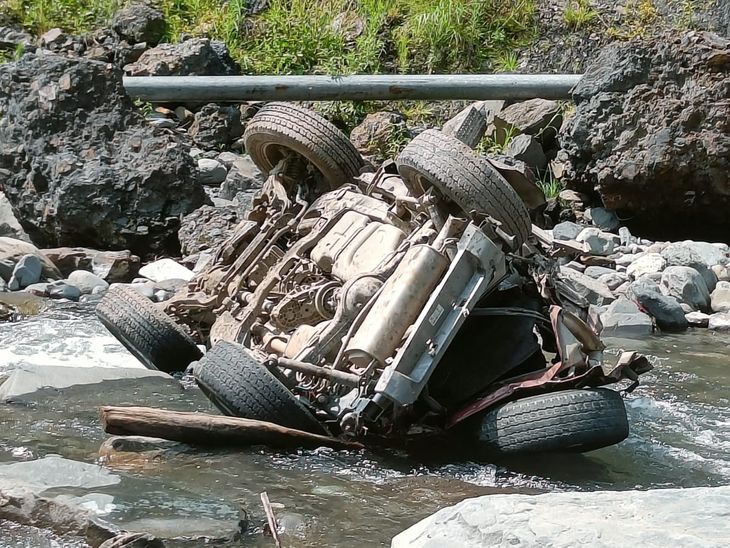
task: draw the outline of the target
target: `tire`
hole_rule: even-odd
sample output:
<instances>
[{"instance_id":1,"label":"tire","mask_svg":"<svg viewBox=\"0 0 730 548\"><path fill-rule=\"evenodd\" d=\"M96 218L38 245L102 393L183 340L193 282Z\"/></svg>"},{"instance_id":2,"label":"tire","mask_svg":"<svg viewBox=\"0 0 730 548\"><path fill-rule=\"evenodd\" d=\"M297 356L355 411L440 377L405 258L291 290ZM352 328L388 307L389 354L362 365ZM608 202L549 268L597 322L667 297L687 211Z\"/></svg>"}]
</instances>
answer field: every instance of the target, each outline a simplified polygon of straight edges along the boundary
<instances>
[{"instance_id":1,"label":"tire","mask_svg":"<svg viewBox=\"0 0 730 548\"><path fill-rule=\"evenodd\" d=\"M244 136L245 147L254 162L265 174L269 173L282 157L285 150L292 150L306 159L320 171L330 188L334 189L348 182L359 173L365 162L346 135L325 119L312 111L291 104L274 102L266 105L248 122Z\"/></svg>"},{"instance_id":2,"label":"tire","mask_svg":"<svg viewBox=\"0 0 730 548\"><path fill-rule=\"evenodd\" d=\"M159 309L154 304L131 287L125 286L115 286L109 290L96 307L96 314L104 326L141 362L148 368L171 373L184 371L190 363L201 358L202 353L193 340L171 317Z\"/></svg>"},{"instance_id":3,"label":"tire","mask_svg":"<svg viewBox=\"0 0 730 548\"><path fill-rule=\"evenodd\" d=\"M511 236L515 237L516 247L521 246L527 239L531 231L531 220L526 206L514 189L510 185L491 165L486 158L481 157L458 139L444 134L437 130L427 130L420 134L407 145L396 160L400 175L413 188L423 188L425 183L436 188L442 195L452 201L467 214L473 211L490 216L502 223L502 229Z\"/></svg>"},{"instance_id":4,"label":"tire","mask_svg":"<svg viewBox=\"0 0 730 548\"><path fill-rule=\"evenodd\" d=\"M272 373L245 350L242 346L225 341L216 343L212 348L194 368L194 375L200 388L217 408L226 415L274 423L282 426L319 434L325 433L324 428L317 420Z\"/></svg>"},{"instance_id":5,"label":"tire","mask_svg":"<svg viewBox=\"0 0 730 548\"><path fill-rule=\"evenodd\" d=\"M546 452L586 452L618 443L628 437L629 429L625 405L619 393L608 389L572 389L519 399L489 410L476 421L476 433L480 448L496 453L507 454Z\"/></svg>"}]
</instances>

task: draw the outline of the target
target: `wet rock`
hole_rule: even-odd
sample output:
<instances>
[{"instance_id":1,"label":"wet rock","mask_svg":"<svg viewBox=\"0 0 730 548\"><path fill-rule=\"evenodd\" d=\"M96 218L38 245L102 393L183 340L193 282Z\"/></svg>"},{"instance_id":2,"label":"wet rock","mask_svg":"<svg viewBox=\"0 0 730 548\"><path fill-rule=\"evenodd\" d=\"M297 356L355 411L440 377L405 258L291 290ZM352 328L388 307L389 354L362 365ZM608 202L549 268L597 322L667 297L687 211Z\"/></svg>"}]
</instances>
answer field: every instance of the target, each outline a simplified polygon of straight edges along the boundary
<instances>
[{"instance_id":1,"label":"wet rock","mask_svg":"<svg viewBox=\"0 0 730 548\"><path fill-rule=\"evenodd\" d=\"M583 231L584 227L573 222L566 221L557 224L553 227L552 232L554 239L559 240L574 240Z\"/></svg>"},{"instance_id":2,"label":"wet rock","mask_svg":"<svg viewBox=\"0 0 730 548\"><path fill-rule=\"evenodd\" d=\"M723 546L729 532L724 519L730 500L730 486L677 489L550 493L538 495L506 494L493 494L466 500L436 512L398 535L392 541L392 548L422 548L445 547L476 548L487 546L551 546L558 548L581 545L588 546ZM606 508L611 508L612 519L606 519ZM708 521L718 525L708 527ZM556 514L555 508L563 510Z\"/></svg>"},{"instance_id":3,"label":"wet rock","mask_svg":"<svg viewBox=\"0 0 730 548\"><path fill-rule=\"evenodd\" d=\"M234 206L220 207L203 206L183 219L179 235L182 249L184 254L191 254L204 250L214 248L232 234L239 221L238 207Z\"/></svg>"},{"instance_id":4,"label":"wet rock","mask_svg":"<svg viewBox=\"0 0 730 548\"><path fill-rule=\"evenodd\" d=\"M590 254L606 256L613 253L615 245L613 235L602 231L597 228L584 228L576 238L576 241L583 243L585 251Z\"/></svg>"},{"instance_id":5,"label":"wet rock","mask_svg":"<svg viewBox=\"0 0 730 548\"><path fill-rule=\"evenodd\" d=\"M615 300L615 297L611 291L605 284L586 275L569 268L561 267L560 271L563 281L569 285L579 294L583 297L591 304L598 306L604 306Z\"/></svg>"},{"instance_id":6,"label":"wet rock","mask_svg":"<svg viewBox=\"0 0 730 548\"><path fill-rule=\"evenodd\" d=\"M645 275L655 273L662 272L666 266L666 261L659 253L648 253L643 255L630 263L627 268L627 275L633 279L637 279Z\"/></svg>"},{"instance_id":7,"label":"wet rock","mask_svg":"<svg viewBox=\"0 0 730 548\"><path fill-rule=\"evenodd\" d=\"M16 263L25 255L34 255L40 260L42 267L41 275L43 279L58 279L63 276L50 260L41 253L33 244L12 238L4 237L0 237L0 278L9 281Z\"/></svg>"},{"instance_id":8,"label":"wet rock","mask_svg":"<svg viewBox=\"0 0 730 548\"><path fill-rule=\"evenodd\" d=\"M614 232L618 230L620 226L620 222L616 213L601 207L587 208L584 215L585 220L600 229L609 232ZM623 240L621 245L629 245L627 244L623 244Z\"/></svg>"},{"instance_id":9,"label":"wet rock","mask_svg":"<svg viewBox=\"0 0 730 548\"><path fill-rule=\"evenodd\" d=\"M48 291L49 283L36 283L28 286L25 289L26 292L39 297L48 297Z\"/></svg>"},{"instance_id":10,"label":"wet rock","mask_svg":"<svg viewBox=\"0 0 730 548\"><path fill-rule=\"evenodd\" d=\"M81 290L77 287L64 280L58 280L48 284L47 289L48 297L56 299L66 299L72 301L78 301L81 295Z\"/></svg>"},{"instance_id":11,"label":"wet rock","mask_svg":"<svg viewBox=\"0 0 730 548\"><path fill-rule=\"evenodd\" d=\"M616 337L625 336L639 336L649 334L653 331L653 323L650 316L640 311L639 307L633 302L623 297L621 297L608 306L606 311L600 315L601 321L604 328L602 332L603 335Z\"/></svg>"},{"instance_id":12,"label":"wet rock","mask_svg":"<svg viewBox=\"0 0 730 548\"><path fill-rule=\"evenodd\" d=\"M186 268L180 265L172 259L166 258L153 262L142 267L139 272L144 277L155 282L160 282L173 279L180 279L188 281L194 276L193 272Z\"/></svg>"},{"instance_id":13,"label":"wet rock","mask_svg":"<svg viewBox=\"0 0 730 548\"><path fill-rule=\"evenodd\" d=\"M350 139L359 152L364 155L375 155L381 158L387 157L393 154L396 146L410 138L410 132L407 127L405 119L400 113L389 111L382 111L367 115L361 124L355 127L351 132Z\"/></svg>"},{"instance_id":14,"label":"wet rock","mask_svg":"<svg viewBox=\"0 0 730 548\"><path fill-rule=\"evenodd\" d=\"M709 323L710 315L702 312L695 311L685 314L685 316L690 327L708 327Z\"/></svg>"},{"instance_id":15,"label":"wet rock","mask_svg":"<svg viewBox=\"0 0 730 548\"><path fill-rule=\"evenodd\" d=\"M41 261L37 255L33 254L29 254L21 257L14 267L12 274L8 283L8 287L11 291L15 291L36 283L40 281L43 267Z\"/></svg>"},{"instance_id":16,"label":"wet rock","mask_svg":"<svg viewBox=\"0 0 730 548\"><path fill-rule=\"evenodd\" d=\"M175 76L204 75L215 76L236 75L240 73L239 67L233 60L224 44L220 42L213 42L205 38L196 38L173 44L161 44L143 53L136 62L124 67L126 72L133 76Z\"/></svg>"},{"instance_id":17,"label":"wet rock","mask_svg":"<svg viewBox=\"0 0 730 548\"><path fill-rule=\"evenodd\" d=\"M36 460L0 465L0 481L18 484L30 489L36 493L41 494L48 490L62 487L82 489L91 489L113 485L120 483L120 477L95 464L89 464L56 456L49 456Z\"/></svg>"},{"instance_id":18,"label":"wet rock","mask_svg":"<svg viewBox=\"0 0 730 548\"><path fill-rule=\"evenodd\" d=\"M240 109L234 105L220 105L209 103L202 107L196 114L188 133L198 147L209 150L218 150L222 146L228 146L242 136L244 131Z\"/></svg>"},{"instance_id":19,"label":"wet rock","mask_svg":"<svg viewBox=\"0 0 730 548\"><path fill-rule=\"evenodd\" d=\"M546 169L547 163L547 159L539 142L534 136L524 134L517 136L510 140L504 152L508 156L524 162L535 172Z\"/></svg>"},{"instance_id":20,"label":"wet rock","mask_svg":"<svg viewBox=\"0 0 730 548\"><path fill-rule=\"evenodd\" d=\"M713 312L730 312L730 282L723 281L717 283L716 287L711 294L711 308Z\"/></svg>"},{"instance_id":21,"label":"wet rock","mask_svg":"<svg viewBox=\"0 0 730 548\"><path fill-rule=\"evenodd\" d=\"M146 3L142 3L136 2L131 4L116 12L112 20L112 28L121 38L127 41L131 44L143 42L151 46L157 45L163 37L166 29L166 23L163 14L153 7Z\"/></svg>"},{"instance_id":22,"label":"wet rock","mask_svg":"<svg viewBox=\"0 0 730 548\"><path fill-rule=\"evenodd\" d=\"M708 321L708 327L710 330L725 331L730 330L730 313L726 312L722 312L720 313L716 313L711 315Z\"/></svg>"},{"instance_id":23,"label":"wet rock","mask_svg":"<svg viewBox=\"0 0 730 548\"><path fill-rule=\"evenodd\" d=\"M37 56L28 53L15 63L0 65L0 175L0 184L24 228L36 244L46 247L74 245L111 249L128 249L137 254L174 253L179 251L176 234L181 216L203 204L204 192L195 179L195 166L185 147L172 136L150 128L123 89L121 72L109 64L52 54Z\"/></svg>"},{"instance_id":24,"label":"wet rock","mask_svg":"<svg viewBox=\"0 0 730 548\"><path fill-rule=\"evenodd\" d=\"M217 186L224 182L227 176L228 172L225 166L216 160L203 158L198 160L198 167L199 173L198 180L201 184L209 186Z\"/></svg>"},{"instance_id":25,"label":"wet rock","mask_svg":"<svg viewBox=\"0 0 730 548\"><path fill-rule=\"evenodd\" d=\"M688 326L685 314L677 300L661 293L658 284L645 276L631 283L627 289L626 296L638 304L646 312L655 319L657 325L661 330L669 332L678 332L686 330Z\"/></svg>"},{"instance_id":26,"label":"wet rock","mask_svg":"<svg viewBox=\"0 0 730 548\"><path fill-rule=\"evenodd\" d=\"M106 281L90 272L82 270L75 270L68 276L67 281L70 284L78 288L81 292L81 294L90 294L97 290L97 292L100 290L104 291L108 289L109 285Z\"/></svg>"},{"instance_id":27,"label":"wet rock","mask_svg":"<svg viewBox=\"0 0 730 548\"><path fill-rule=\"evenodd\" d=\"M140 265L140 258L127 251L101 251L85 248L77 248L61 247L41 250L43 254L57 267L64 276L69 276L74 270L84 270L89 271L109 283L127 282L137 275Z\"/></svg>"},{"instance_id":28,"label":"wet rock","mask_svg":"<svg viewBox=\"0 0 730 548\"><path fill-rule=\"evenodd\" d=\"M547 147L551 146L562 124L562 118L560 106L556 101L541 99L532 99L527 101L516 103L505 108L494 117L493 123L497 130L497 139L503 143L507 134L526 134L536 136L543 145Z\"/></svg>"},{"instance_id":29,"label":"wet rock","mask_svg":"<svg viewBox=\"0 0 730 548\"><path fill-rule=\"evenodd\" d=\"M730 41L708 33L684 32L608 45L590 66L573 92L576 112L561 136L562 151L558 157L569 165L564 177L569 188L588 193L597 191L603 204L610 210L623 212L630 226L643 233L668 237L693 232L701 236L725 236L730 228L730 218L726 213L730 204L730 121L727 115L727 63L715 66L711 61L730 47Z\"/></svg>"},{"instance_id":30,"label":"wet rock","mask_svg":"<svg viewBox=\"0 0 730 548\"><path fill-rule=\"evenodd\" d=\"M693 268L682 266L670 266L663 271L661 279L661 289L664 294L671 296L677 299L680 303L684 303L690 306L695 310L705 311L709 310L710 302L710 294L702 276Z\"/></svg>"}]
</instances>

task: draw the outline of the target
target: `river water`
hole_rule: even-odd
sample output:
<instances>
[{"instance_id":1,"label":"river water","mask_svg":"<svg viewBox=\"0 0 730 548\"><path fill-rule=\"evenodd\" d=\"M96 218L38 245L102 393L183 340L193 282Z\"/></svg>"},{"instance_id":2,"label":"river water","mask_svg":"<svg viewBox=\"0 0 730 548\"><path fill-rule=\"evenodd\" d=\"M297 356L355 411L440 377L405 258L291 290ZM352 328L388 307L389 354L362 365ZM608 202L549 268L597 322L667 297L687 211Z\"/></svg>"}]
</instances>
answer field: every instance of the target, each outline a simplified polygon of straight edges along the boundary
<instances>
[{"instance_id":1,"label":"river water","mask_svg":"<svg viewBox=\"0 0 730 548\"><path fill-rule=\"evenodd\" d=\"M262 535L264 516L258 496L266 490L281 522L287 546L387 546L394 535L438 509L469 497L492 493L534 493L562 490L617 490L727 485L730 481L730 335L698 330L683 335L657 335L637 340L606 340L611 349L636 349L651 356L656 368L642 378L642 385L626 398L632 434L622 444L583 455L542 456L491 463L475 462L459 455L459 447L449 454L406 455L401 453L341 452L326 450L276 452L259 446L242 451L178 451L147 460L137 458L108 465L118 482L88 491L69 490L68 495L89 495L89 506L107 520L127 530L149 530L163 535L218 531L235 526L244 509L250 524L241 546L272 546L271 539ZM105 404L149 405L173 409L212 411L210 404L195 386L137 380L106 383L102 392L95 385L48 392L0 406L0 464L28 461L52 455L89 463L99 463L99 448L105 437L98 420L98 406ZM0 368L17 363L89 366L140 366L95 320L91 306L66 304L15 323L0 324ZM0 522L0 547L84 546L70 539L59 540L49 533Z\"/></svg>"}]
</instances>

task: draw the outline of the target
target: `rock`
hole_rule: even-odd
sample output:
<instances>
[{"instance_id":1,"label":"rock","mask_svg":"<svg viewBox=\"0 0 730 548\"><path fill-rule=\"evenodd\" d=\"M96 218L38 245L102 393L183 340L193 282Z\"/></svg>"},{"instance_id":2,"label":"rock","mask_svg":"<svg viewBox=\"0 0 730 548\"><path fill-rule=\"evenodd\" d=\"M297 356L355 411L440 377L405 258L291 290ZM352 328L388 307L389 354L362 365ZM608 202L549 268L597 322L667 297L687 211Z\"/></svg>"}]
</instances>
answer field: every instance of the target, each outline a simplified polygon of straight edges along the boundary
<instances>
[{"instance_id":1,"label":"rock","mask_svg":"<svg viewBox=\"0 0 730 548\"><path fill-rule=\"evenodd\" d=\"M109 283L127 282L137 275L140 265L140 258L127 251L101 251L85 248L75 248L62 247L41 250L43 254L59 269L62 275L67 276L76 270L87 270Z\"/></svg>"},{"instance_id":2,"label":"rock","mask_svg":"<svg viewBox=\"0 0 730 548\"><path fill-rule=\"evenodd\" d=\"M30 241L29 237L25 232L12 211L12 207L2 191L0 193L0 237L8 237L28 242Z\"/></svg>"},{"instance_id":3,"label":"rock","mask_svg":"<svg viewBox=\"0 0 730 548\"><path fill-rule=\"evenodd\" d=\"M562 124L562 118L560 106L556 101L541 99L532 99L508 106L494 116L493 123L497 130L497 139L501 142L505 142L505 136L510 133L534 135L546 148L551 146Z\"/></svg>"},{"instance_id":4,"label":"rock","mask_svg":"<svg viewBox=\"0 0 730 548\"><path fill-rule=\"evenodd\" d=\"M717 265L725 265L728 261L728 253L726 244L716 244L704 242L685 241L678 244L695 253L702 261L706 266L711 267Z\"/></svg>"},{"instance_id":5,"label":"rock","mask_svg":"<svg viewBox=\"0 0 730 548\"><path fill-rule=\"evenodd\" d=\"M154 283L149 281L142 283L133 283L129 285L143 296L151 300L154 300L156 291Z\"/></svg>"},{"instance_id":6,"label":"rock","mask_svg":"<svg viewBox=\"0 0 730 548\"><path fill-rule=\"evenodd\" d=\"M215 247L231 235L238 224L239 218L237 206L219 207L204 206L183 218L179 234L180 243L184 254L190 254Z\"/></svg>"},{"instance_id":7,"label":"rock","mask_svg":"<svg viewBox=\"0 0 730 548\"><path fill-rule=\"evenodd\" d=\"M730 48L730 40L707 33L683 32L613 43L607 46L588 68L573 92L576 111L560 137L562 148L558 158L569 166L563 178L569 188L586 193L597 192L604 206L625 216L630 227L643 234L666 238L691 233L699 237L726 237L730 230L730 218L726 213L730 204L730 124L727 114L727 68L713 66L708 60Z\"/></svg>"},{"instance_id":8,"label":"rock","mask_svg":"<svg viewBox=\"0 0 730 548\"><path fill-rule=\"evenodd\" d=\"M615 274L614 270L606 267L600 266L588 266L584 272L587 276L597 279L606 274Z\"/></svg>"},{"instance_id":9,"label":"rock","mask_svg":"<svg viewBox=\"0 0 730 548\"><path fill-rule=\"evenodd\" d=\"M565 265L566 268L570 268L577 271L582 273L586 271L586 266L581 264L576 261L571 261L566 264Z\"/></svg>"},{"instance_id":10,"label":"rock","mask_svg":"<svg viewBox=\"0 0 730 548\"><path fill-rule=\"evenodd\" d=\"M206 38L195 38L178 43L170 44L163 43L144 52L136 62L124 67L125 71L132 76L187 76L198 75L219 76L236 75L240 73L239 67L233 60L224 44L220 42L212 42Z\"/></svg>"},{"instance_id":11,"label":"rock","mask_svg":"<svg viewBox=\"0 0 730 548\"><path fill-rule=\"evenodd\" d=\"M160 42L164 35L166 28L166 23L163 14L153 7L145 3L133 3L116 12L112 20L112 29L123 39L131 44L143 42L150 46L155 46Z\"/></svg>"},{"instance_id":12,"label":"rock","mask_svg":"<svg viewBox=\"0 0 730 548\"><path fill-rule=\"evenodd\" d=\"M130 533L120 533L102 543L98 548L165 548L165 544L163 540L159 539L148 533L140 533L136 532Z\"/></svg>"},{"instance_id":13,"label":"rock","mask_svg":"<svg viewBox=\"0 0 730 548\"><path fill-rule=\"evenodd\" d=\"M48 297L48 289L49 283L36 283L30 285L25 288L25 292L26 292L39 297Z\"/></svg>"},{"instance_id":14,"label":"rock","mask_svg":"<svg viewBox=\"0 0 730 548\"><path fill-rule=\"evenodd\" d=\"M203 158L198 160L198 167L199 173L198 180L202 185L214 186L219 185L224 182L227 176L228 172L225 166L216 160Z\"/></svg>"},{"instance_id":15,"label":"rock","mask_svg":"<svg viewBox=\"0 0 730 548\"><path fill-rule=\"evenodd\" d=\"M64 41L66 37L63 32L61 28L52 28L41 35L40 40L43 45L48 46Z\"/></svg>"},{"instance_id":16,"label":"rock","mask_svg":"<svg viewBox=\"0 0 730 548\"><path fill-rule=\"evenodd\" d=\"M45 256L32 244L12 238L4 237L0 237L0 278L9 281L16 263L25 255L34 255L40 260L42 267L41 277L44 279L60 279L62 275L52 262Z\"/></svg>"},{"instance_id":17,"label":"rock","mask_svg":"<svg viewBox=\"0 0 730 548\"><path fill-rule=\"evenodd\" d=\"M397 151L396 147L411 137L410 131L407 127L405 119L401 114L390 111L382 111L368 114L362 122L351 131L350 140L362 155L374 155L380 158L386 158L391 156Z\"/></svg>"},{"instance_id":18,"label":"rock","mask_svg":"<svg viewBox=\"0 0 730 548\"><path fill-rule=\"evenodd\" d=\"M618 231L619 236L621 245L627 246L633 243L635 243L636 239L631 233L627 227L620 227Z\"/></svg>"},{"instance_id":19,"label":"rock","mask_svg":"<svg viewBox=\"0 0 730 548\"><path fill-rule=\"evenodd\" d=\"M41 261L37 255L33 254L23 255L14 268L10 279L8 283L8 287L11 291L15 291L36 283L40 281L43 268Z\"/></svg>"},{"instance_id":20,"label":"rock","mask_svg":"<svg viewBox=\"0 0 730 548\"><path fill-rule=\"evenodd\" d=\"M573 222L567 221L557 224L553 227L552 232L554 239L559 240L575 240L582 231L585 228Z\"/></svg>"},{"instance_id":21,"label":"rock","mask_svg":"<svg viewBox=\"0 0 730 548\"><path fill-rule=\"evenodd\" d=\"M511 157L524 162L535 172L540 171L545 169L547 165L547 159L537 138L531 135L523 134L511 139L505 148L504 154Z\"/></svg>"},{"instance_id":22,"label":"rock","mask_svg":"<svg viewBox=\"0 0 730 548\"><path fill-rule=\"evenodd\" d=\"M610 290L605 284L586 275L569 268L560 267L561 279L571 287L591 304L598 306L604 306L616 299Z\"/></svg>"},{"instance_id":23,"label":"rock","mask_svg":"<svg viewBox=\"0 0 730 548\"><path fill-rule=\"evenodd\" d=\"M609 232L616 232L620 227L620 222L618 217L615 212L606 209L601 207L595 207L586 209L584 217L586 221L591 223L602 230ZM622 245L629 245L627 244L623 244L623 237L622 239Z\"/></svg>"},{"instance_id":24,"label":"rock","mask_svg":"<svg viewBox=\"0 0 730 548\"><path fill-rule=\"evenodd\" d=\"M546 202L546 198L544 192L537 183L533 172L524 162L507 156L499 155L491 155L486 158L489 162L512 187L518 194L530 211L533 211L545 206Z\"/></svg>"},{"instance_id":25,"label":"rock","mask_svg":"<svg viewBox=\"0 0 730 548\"><path fill-rule=\"evenodd\" d=\"M576 238L576 241L583 243L585 251L591 254L605 256L612 254L615 246L613 239L613 235L602 231L596 228L584 228Z\"/></svg>"},{"instance_id":26,"label":"rock","mask_svg":"<svg viewBox=\"0 0 730 548\"><path fill-rule=\"evenodd\" d=\"M603 283L613 292L621 286L627 281L627 276L617 272L613 272L605 274L598 277L597 280Z\"/></svg>"},{"instance_id":27,"label":"rock","mask_svg":"<svg viewBox=\"0 0 730 548\"><path fill-rule=\"evenodd\" d=\"M664 331L671 332L677 332L686 330L688 326L685 314L677 300L673 298L662 294L659 287L656 283L645 276L630 284L626 292L626 296L638 304L645 311L654 318L659 328Z\"/></svg>"},{"instance_id":28,"label":"rock","mask_svg":"<svg viewBox=\"0 0 730 548\"><path fill-rule=\"evenodd\" d=\"M57 456L48 456L43 458L29 461L0 465L0 480L6 485L10 482L27 488L36 493L41 494L49 490L61 488L92 489L114 485L121 483L121 478L100 466L67 459ZM58 368L66 370L70 368Z\"/></svg>"},{"instance_id":29,"label":"rock","mask_svg":"<svg viewBox=\"0 0 730 548\"><path fill-rule=\"evenodd\" d=\"M711 269L715 276L718 281L730 281L730 269L726 266L718 265L714 265Z\"/></svg>"},{"instance_id":30,"label":"rock","mask_svg":"<svg viewBox=\"0 0 730 548\"><path fill-rule=\"evenodd\" d=\"M109 64L52 54L37 56L28 53L17 62L0 65L0 175L0 184L23 226L35 243L44 247L71 245L113 249L128 249L138 254L178 253L176 234L181 216L202 205L205 193L195 179L195 166L186 149L174 136L151 128L126 94L122 84L122 73Z\"/></svg>"},{"instance_id":31,"label":"rock","mask_svg":"<svg viewBox=\"0 0 730 548\"><path fill-rule=\"evenodd\" d=\"M180 265L172 259L162 259L143 266L138 273L146 278L155 282L160 282L172 279L181 279L186 281L190 281L194 275L192 271Z\"/></svg>"},{"instance_id":32,"label":"rock","mask_svg":"<svg viewBox=\"0 0 730 548\"><path fill-rule=\"evenodd\" d=\"M722 312L720 313L716 313L711 315L708 321L708 328L711 330L725 331L730 330L730 313L726 312Z\"/></svg>"},{"instance_id":33,"label":"rock","mask_svg":"<svg viewBox=\"0 0 730 548\"><path fill-rule=\"evenodd\" d=\"M718 282L714 290L711 294L711 308L713 312L730 312L730 282L722 281L723 282Z\"/></svg>"},{"instance_id":34,"label":"rock","mask_svg":"<svg viewBox=\"0 0 730 548\"><path fill-rule=\"evenodd\" d=\"M100 288L104 291L108 289L109 285L106 281L92 273L82 270L74 270L68 277L66 281L70 284L77 287L81 292L81 294L89 294L93 293L95 289Z\"/></svg>"},{"instance_id":35,"label":"rock","mask_svg":"<svg viewBox=\"0 0 730 548\"><path fill-rule=\"evenodd\" d=\"M708 327L709 323L710 315L702 312L695 311L685 314L685 316L690 327Z\"/></svg>"},{"instance_id":36,"label":"rock","mask_svg":"<svg viewBox=\"0 0 730 548\"><path fill-rule=\"evenodd\" d=\"M243 192L253 193L262 187L264 180L264 176L248 155L240 156L236 154L237 158L232 163L226 179L220 187L220 198L228 200L234 200L237 194Z\"/></svg>"},{"instance_id":37,"label":"rock","mask_svg":"<svg viewBox=\"0 0 730 548\"><path fill-rule=\"evenodd\" d=\"M661 252L666 261L668 266L685 266L693 268L701 274L707 286L709 291L713 290L717 281L715 274L708 266L713 266L707 264L700 254L696 252L693 248L682 243L673 243L666 246Z\"/></svg>"},{"instance_id":38,"label":"rock","mask_svg":"<svg viewBox=\"0 0 730 548\"><path fill-rule=\"evenodd\" d=\"M649 334L653 331L653 323L651 317L640 311L637 305L633 302L624 297L621 297L607 306L607 310L603 313L600 316L603 327L602 335L618 337L625 336L639 336Z\"/></svg>"},{"instance_id":39,"label":"rock","mask_svg":"<svg viewBox=\"0 0 730 548\"><path fill-rule=\"evenodd\" d=\"M673 489L547 493L538 495L508 494L492 494L467 500L441 510L417 523L393 538L391 548L477 548L487 546L550 546L554 548L579 546L723 546L730 535L730 527L725 517L730 501L730 486ZM611 520L606 517L606 509L610 509Z\"/></svg>"},{"instance_id":40,"label":"rock","mask_svg":"<svg viewBox=\"0 0 730 548\"><path fill-rule=\"evenodd\" d=\"M77 287L64 280L58 280L48 284L47 288L48 296L55 299L66 299L72 301L78 301L81 295L81 290Z\"/></svg>"},{"instance_id":41,"label":"rock","mask_svg":"<svg viewBox=\"0 0 730 548\"><path fill-rule=\"evenodd\" d=\"M662 272L666 266L666 261L659 253L648 253L641 256L629 264L627 268L627 275L632 279L637 279L645 275L655 273Z\"/></svg>"},{"instance_id":42,"label":"rock","mask_svg":"<svg viewBox=\"0 0 730 548\"><path fill-rule=\"evenodd\" d=\"M228 146L243 135L244 128L240 108L234 105L220 105L209 103L202 107L196 114L188 133L198 147L209 150L219 150L221 146Z\"/></svg>"},{"instance_id":43,"label":"rock","mask_svg":"<svg viewBox=\"0 0 730 548\"><path fill-rule=\"evenodd\" d=\"M687 304L695 310L705 311L709 310L710 302L710 294L702 276L693 268L682 266L670 266L665 269L662 274L660 288L664 294L674 297L681 303Z\"/></svg>"}]
</instances>

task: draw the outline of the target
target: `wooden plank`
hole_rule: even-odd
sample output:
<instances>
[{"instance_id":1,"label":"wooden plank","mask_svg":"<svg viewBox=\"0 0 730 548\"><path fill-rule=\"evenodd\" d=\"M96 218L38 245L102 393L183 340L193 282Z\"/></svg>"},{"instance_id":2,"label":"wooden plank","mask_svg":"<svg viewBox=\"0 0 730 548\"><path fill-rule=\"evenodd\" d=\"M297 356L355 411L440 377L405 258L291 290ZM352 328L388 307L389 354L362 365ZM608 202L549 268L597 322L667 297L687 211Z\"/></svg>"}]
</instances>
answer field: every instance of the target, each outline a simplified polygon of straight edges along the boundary
<instances>
[{"instance_id":1,"label":"wooden plank","mask_svg":"<svg viewBox=\"0 0 730 548\"><path fill-rule=\"evenodd\" d=\"M256 445L265 445L277 448L315 447L329 447L337 449L358 449L364 447L359 443L305 432L262 421L200 413L181 412L145 407L120 407L106 406L101 408L101 419L105 432L116 435L135 435L161 438L195 445L237 447Z\"/></svg>"}]
</instances>

